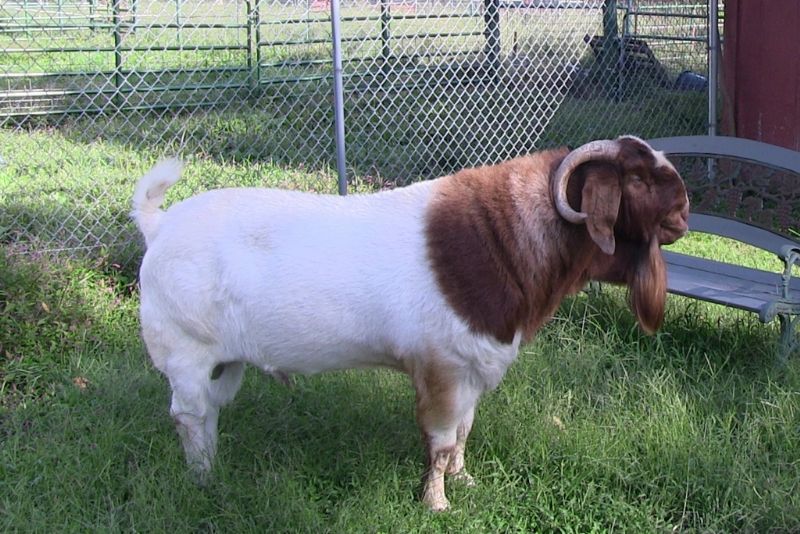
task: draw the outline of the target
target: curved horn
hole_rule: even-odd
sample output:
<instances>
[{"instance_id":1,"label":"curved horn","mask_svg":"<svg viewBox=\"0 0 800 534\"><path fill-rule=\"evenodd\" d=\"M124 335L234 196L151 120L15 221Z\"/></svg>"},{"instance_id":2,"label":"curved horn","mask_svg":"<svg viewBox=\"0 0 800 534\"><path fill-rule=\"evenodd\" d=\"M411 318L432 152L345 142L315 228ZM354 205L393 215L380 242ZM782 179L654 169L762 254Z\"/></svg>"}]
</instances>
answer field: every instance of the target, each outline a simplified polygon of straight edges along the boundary
<instances>
[{"instance_id":1,"label":"curved horn","mask_svg":"<svg viewBox=\"0 0 800 534\"><path fill-rule=\"evenodd\" d=\"M607 161L616 159L619 154L620 148L619 143L614 140L597 140L585 144L570 152L563 160L551 179L551 189L553 193L556 207L560 215L566 220L575 224L583 223L588 216L584 213L574 211L567 201L567 187L570 176L578 166L588 161L595 160Z\"/></svg>"}]
</instances>

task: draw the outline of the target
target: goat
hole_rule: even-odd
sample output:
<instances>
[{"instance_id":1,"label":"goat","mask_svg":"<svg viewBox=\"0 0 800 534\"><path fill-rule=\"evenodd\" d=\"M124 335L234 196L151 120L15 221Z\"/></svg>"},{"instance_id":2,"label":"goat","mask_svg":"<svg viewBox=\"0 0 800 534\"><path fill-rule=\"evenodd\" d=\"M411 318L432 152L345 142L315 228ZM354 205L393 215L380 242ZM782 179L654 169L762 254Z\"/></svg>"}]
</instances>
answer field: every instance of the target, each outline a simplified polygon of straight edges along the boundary
<instances>
[{"instance_id":1,"label":"goat","mask_svg":"<svg viewBox=\"0 0 800 534\"><path fill-rule=\"evenodd\" d=\"M142 335L154 365L167 376L172 390L171 410L188 462L202 479L209 473L216 451L219 408L234 398L247 363L277 377L359 367L387 367L410 374L416 394L416 415L427 449L422 501L433 510L447 509L444 474L472 483L464 462L465 444L480 395L497 386L520 348L550 318L565 296L579 291L589 279L628 285L632 310L646 333L656 330L664 319L666 271L659 247L686 234L689 203L682 178L664 156L636 137L626 136L613 140L594 141L572 151L562 147L388 191L343 197L258 188L229 188L205 192L160 211L166 189L178 180L181 168L175 159L160 163L141 179L134 193L132 215L148 244L140 269Z\"/></svg>"}]
</instances>

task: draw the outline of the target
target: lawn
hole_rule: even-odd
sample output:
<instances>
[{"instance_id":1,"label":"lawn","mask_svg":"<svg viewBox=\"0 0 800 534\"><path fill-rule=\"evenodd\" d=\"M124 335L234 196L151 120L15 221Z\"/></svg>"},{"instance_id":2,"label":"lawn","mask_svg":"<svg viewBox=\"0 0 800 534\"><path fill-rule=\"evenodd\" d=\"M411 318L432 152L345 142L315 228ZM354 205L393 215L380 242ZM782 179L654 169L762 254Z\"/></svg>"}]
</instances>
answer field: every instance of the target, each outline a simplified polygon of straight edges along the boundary
<instances>
[{"instance_id":1,"label":"lawn","mask_svg":"<svg viewBox=\"0 0 800 534\"><path fill-rule=\"evenodd\" d=\"M70 260L14 253L18 244L5 242L0 252L0 529L6 531L401 532L541 532L792 531L800 524L799 468L800 375L796 356L783 368L776 366L773 351L777 330L746 314L671 296L664 328L654 337L642 336L625 306L623 292L607 287L599 294L581 294L566 301L553 321L523 350L499 388L482 399L468 446L468 463L479 484L473 489L450 485L451 511L439 515L427 512L416 498L424 455L414 420L412 389L406 376L386 371L347 372L294 379L290 388L249 369L242 392L222 413L220 450L213 482L206 488L196 487L185 470L183 454L168 413L168 384L149 362L139 338L134 266L119 268L110 259ZM327 191L332 183L314 173L267 164L252 172L234 163L195 159L187 167L187 179L170 194L169 203L199 187L219 185L232 181ZM125 192L151 160L133 151L115 155L130 172L116 176L121 197L114 216L124 221ZM744 253L708 237L692 236L675 245L726 259ZM101 146L83 160L100 172L107 153ZM57 184L66 183L75 169L55 168ZM752 260L767 267L768 256Z\"/></svg>"}]
</instances>

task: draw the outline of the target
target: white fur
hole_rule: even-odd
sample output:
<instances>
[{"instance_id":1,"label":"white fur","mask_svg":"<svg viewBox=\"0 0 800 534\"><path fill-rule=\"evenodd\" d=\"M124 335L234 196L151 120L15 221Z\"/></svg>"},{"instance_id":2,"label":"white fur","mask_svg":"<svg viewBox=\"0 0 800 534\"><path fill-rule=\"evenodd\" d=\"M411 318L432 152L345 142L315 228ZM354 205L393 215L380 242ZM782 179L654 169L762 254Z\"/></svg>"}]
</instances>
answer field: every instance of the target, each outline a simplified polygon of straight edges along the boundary
<instances>
[{"instance_id":1,"label":"white fur","mask_svg":"<svg viewBox=\"0 0 800 534\"><path fill-rule=\"evenodd\" d=\"M140 180L135 189L132 202L133 210L131 214L137 222L148 244L155 238L160 222L162 212L159 208L163 202L166 190L179 179L182 165L178 159L167 159L157 164L144 176Z\"/></svg>"},{"instance_id":2,"label":"white fur","mask_svg":"<svg viewBox=\"0 0 800 534\"><path fill-rule=\"evenodd\" d=\"M677 174L677 171L673 165L666 157L663 151L658 151L650 147L648 143L639 137L631 135L620 136L620 139L631 139L639 142L649 147L655 159L655 166L656 168L664 166L676 172Z\"/></svg>"},{"instance_id":3,"label":"white fur","mask_svg":"<svg viewBox=\"0 0 800 534\"><path fill-rule=\"evenodd\" d=\"M389 193L347 198L262 189L227 189L208 192L178 204L164 214L141 268L143 326L148 331L157 330L168 344L176 334L182 340L186 334L217 349L212 366L221 361L242 361L275 371L308 374L337 369L372 366L404 367L404 360L442 348L451 357L469 359L486 385L498 383L500 370L485 367L482 354L508 351L507 347L486 337L470 335L466 324L447 305L428 266L423 225L424 211L433 183L429 181ZM157 366L163 367L162 354L152 354Z\"/></svg>"},{"instance_id":4,"label":"white fur","mask_svg":"<svg viewBox=\"0 0 800 534\"><path fill-rule=\"evenodd\" d=\"M408 370L425 363L428 358L443 358L462 371L454 409L471 425L473 408L482 391L496 387L518 351L520 334L509 345L471 331L445 301L427 259L424 216L437 180L372 195L341 197L262 189L225 189L209 191L172 206L166 213L157 210L167 186L177 180L180 167L172 161L157 166L137 185L132 215L149 244L141 268L141 319L144 339L155 366L168 376L173 393L172 410L188 459L201 474L208 471L216 450L218 407L232 399L240 385L244 362L279 376L294 373L308 374L337 369L380 366ZM456 444L456 424L436 430L429 438L436 447ZM220 362L232 362L217 381L209 378Z\"/></svg>"}]
</instances>

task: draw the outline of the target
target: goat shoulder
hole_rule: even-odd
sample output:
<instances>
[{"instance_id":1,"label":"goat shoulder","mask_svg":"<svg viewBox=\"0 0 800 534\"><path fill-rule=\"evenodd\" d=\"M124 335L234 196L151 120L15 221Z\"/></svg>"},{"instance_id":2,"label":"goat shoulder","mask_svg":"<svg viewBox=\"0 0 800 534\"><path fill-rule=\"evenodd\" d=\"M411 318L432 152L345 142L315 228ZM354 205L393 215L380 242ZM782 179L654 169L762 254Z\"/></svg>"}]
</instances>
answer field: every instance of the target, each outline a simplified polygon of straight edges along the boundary
<instances>
[{"instance_id":1,"label":"goat shoulder","mask_svg":"<svg viewBox=\"0 0 800 534\"><path fill-rule=\"evenodd\" d=\"M437 187L428 212L426 233L430 260L440 287L450 304L475 332L490 335L503 342L511 343L518 331L528 338L550 317L566 294L580 287L586 275L589 257L578 253L590 245L581 228L563 222L554 209L549 186L549 177L566 154L564 149L533 154L494 166L464 170L452 176Z\"/></svg>"}]
</instances>

